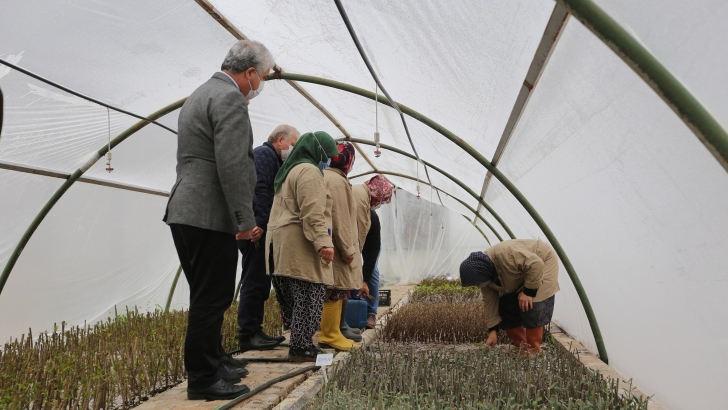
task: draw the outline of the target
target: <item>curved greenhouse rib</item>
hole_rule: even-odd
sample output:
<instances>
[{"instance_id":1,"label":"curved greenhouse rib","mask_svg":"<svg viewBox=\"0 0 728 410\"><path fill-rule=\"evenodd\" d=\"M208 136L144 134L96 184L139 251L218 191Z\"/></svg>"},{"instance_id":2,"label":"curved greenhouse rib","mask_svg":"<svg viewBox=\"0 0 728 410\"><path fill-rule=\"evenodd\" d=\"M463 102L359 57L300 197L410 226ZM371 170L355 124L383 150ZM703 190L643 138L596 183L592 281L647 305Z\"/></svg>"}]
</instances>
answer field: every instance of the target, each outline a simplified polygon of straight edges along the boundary
<instances>
[{"instance_id":1,"label":"curved greenhouse rib","mask_svg":"<svg viewBox=\"0 0 728 410\"><path fill-rule=\"evenodd\" d=\"M0 295L3 290L8 278L20 255L35 231L53 207L71 186L89 169L112 148L113 148L129 137L149 124L151 120L155 120L181 107L186 100L186 97L153 113L148 117L138 122L127 129L97 151L92 153L84 165L79 168L69 176L67 180L60 186L43 207L27 229L19 241L0 275Z\"/></svg>"},{"instance_id":2,"label":"curved greenhouse rib","mask_svg":"<svg viewBox=\"0 0 728 410\"><path fill-rule=\"evenodd\" d=\"M174 292L177 286L178 281L182 271L182 266L180 265L174 277L173 283L172 283L168 297L165 307L165 313L169 312Z\"/></svg>"},{"instance_id":3,"label":"curved greenhouse rib","mask_svg":"<svg viewBox=\"0 0 728 410\"><path fill-rule=\"evenodd\" d=\"M526 198L506 176L475 149L450 131L422 114L404 105L397 103L403 112L426 125L439 133L458 146L488 169L514 196L529 214L540 228L557 253L567 271L583 306L590 325L601 360L608 364L607 351L593 310L582 284L569 259L556 237L540 215ZM375 96L372 92L347 84L332 80L306 75L287 73L273 73L265 79L280 79L307 82L342 90L374 100ZM376 99L382 103L391 106L389 100L382 96L377 96Z\"/></svg>"},{"instance_id":4,"label":"curved greenhouse rib","mask_svg":"<svg viewBox=\"0 0 728 410\"><path fill-rule=\"evenodd\" d=\"M2 59L0 59L0 63L22 73L38 80L75 96L102 106L117 112L122 113L147 122L152 123L177 135L177 132L166 126L155 121L156 118L146 117L124 110L78 92L47 79L30 71Z\"/></svg>"},{"instance_id":5,"label":"curved greenhouse rib","mask_svg":"<svg viewBox=\"0 0 728 410\"><path fill-rule=\"evenodd\" d=\"M479 204L485 207L488 211L498 222L508 234L511 239L516 239L515 236L509 228L492 207L488 204L473 190L461 181L445 171L427 161L421 160L421 162L449 179L457 184L467 192L475 199L478 200ZM416 160L415 156L407 152L385 144L379 143L380 147L410 158ZM352 138L351 141L367 145L376 146L376 143L367 140ZM501 237L494 231L495 235L502 241ZM478 213L476 209L475 213Z\"/></svg>"},{"instance_id":6,"label":"curved greenhouse rib","mask_svg":"<svg viewBox=\"0 0 728 410\"><path fill-rule=\"evenodd\" d=\"M435 189L436 191L441 192L457 201L462 205L472 212L487 225L490 229L498 238L502 242L503 240L497 232L489 222L485 220L483 216L476 212L476 210L462 200L439 188L437 186L431 185L432 189ZM404 174L394 172L379 170L378 173L381 174L394 176L403 178L408 179L419 182L423 184L427 182L414 177ZM369 171L367 172L350 177L352 179L359 177L364 176L375 173L374 171ZM489 245L490 243L489 239L488 241Z\"/></svg>"},{"instance_id":7,"label":"curved greenhouse rib","mask_svg":"<svg viewBox=\"0 0 728 410\"><path fill-rule=\"evenodd\" d=\"M485 234L480 227L479 227L475 224L471 225L474 226L481 234L486 240L489 246L492 246L489 240ZM462 215L469 223L472 222L467 216L463 215Z\"/></svg>"},{"instance_id":8,"label":"curved greenhouse rib","mask_svg":"<svg viewBox=\"0 0 728 410\"><path fill-rule=\"evenodd\" d=\"M556 0L568 8L569 12L597 36L636 72L675 112L695 134L724 168L728 172L728 134L709 112L689 90L637 40L633 37L603 10L592 1L588 0Z\"/></svg>"}]
</instances>

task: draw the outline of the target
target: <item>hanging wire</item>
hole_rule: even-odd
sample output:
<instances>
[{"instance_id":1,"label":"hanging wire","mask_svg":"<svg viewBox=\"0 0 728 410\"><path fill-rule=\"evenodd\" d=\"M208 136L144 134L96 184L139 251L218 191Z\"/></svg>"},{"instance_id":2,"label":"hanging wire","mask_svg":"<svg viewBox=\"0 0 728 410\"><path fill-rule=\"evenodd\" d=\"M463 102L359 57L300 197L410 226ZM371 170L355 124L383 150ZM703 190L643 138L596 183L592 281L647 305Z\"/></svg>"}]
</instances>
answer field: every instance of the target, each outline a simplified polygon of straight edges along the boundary
<instances>
[{"instance_id":1,"label":"hanging wire","mask_svg":"<svg viewBox=\"0 0 728 410\"><path fill-rule=\"evenodd\" d=\"M361 57L378 86L383 92L389 101L391 106L399 113L403 126L411 147L418 163L422 163L411 137L404 114L396 102L389 94L383 86L364 51L345 10L340 0L334 0L338 10L350 34ZM426 166L422 164L429 184L432 190L432 183ZM437 194L441 204L443 204L438 191Z\"/></svg>"},{"instance_id":2,"label":"hanging wire","mask_svg":"<svg viewBox=\"0 0 728 410\"><path fill-rule=\"evenodd\" d=\"M110 114L110 110L108 106L107 109L107 122L108 144L107 155L106 171L110 173L115 169L111 166L112 155L111 148L111 137Z\"/></svg>"}]
</instances>

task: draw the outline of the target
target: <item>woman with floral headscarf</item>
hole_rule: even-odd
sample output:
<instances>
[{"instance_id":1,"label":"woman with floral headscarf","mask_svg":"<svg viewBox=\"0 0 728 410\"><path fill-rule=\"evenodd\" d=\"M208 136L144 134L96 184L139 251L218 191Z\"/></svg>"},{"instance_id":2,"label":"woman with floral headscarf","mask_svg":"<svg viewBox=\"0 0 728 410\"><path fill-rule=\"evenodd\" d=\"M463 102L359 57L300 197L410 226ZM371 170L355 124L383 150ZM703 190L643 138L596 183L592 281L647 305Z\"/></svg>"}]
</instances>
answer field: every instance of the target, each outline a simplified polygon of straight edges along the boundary
<instances>
[{"instance_id":1,"label":"woman with floral headscarf","mask_svg":"<svg viewBox=\"0 0 728 410\"><path fill-rule=\"evenodd\" d=\"M272 275L277 295L284 302L280 304L282 317L290 326L289 360L298 362L314 361L321 351L313 345L312 338L318 327L327 286L334 285L331 263L334 258L334 253L331 235L332 222L331 209L332 199L324 181L323 170L328 166L331 158L339 154L334 140L326 132L319 131L301 136L276 175L274 182L274 200L270 215L266 240L266 256L268 263L268 273Z\"/></svg>"},{"instance_id":2,"label":"woman with floral headscarf","mask_svg":"<svg viewBox=\"0 0 728 410\"><path fill-rule=\"evenodd\" d=\"M356 347L353 341L345 337L342 333L340 327L343 309L343 301L350 290L359 288L362 282L362 269L360 249L358 239L356 206L352 193L352 189L347 177L354 164L355 154L354 146L348 142L337 144L339 155L332 158L330 166L324 173L324 178L327 187L332 197L332 232L334 248L333 272L334 284L327 289L321 321L321 333L319 339L319 347L347 351Z\"/></svg>"},{"instance_id":3,"label":"woman with floral headscarf","mask_svg":"<svg viewBox=\"0 0 728 410\"><path fill-rule=\"evenodd\" d=\"M367 328L374 329L376 322L376 317L379 301L379 279L378 260L381 249L381 239L379 218L375 211L382 205L390 203L393 192L392 185L381 175L377 175L362 184L353 186L352 190L357 204L357 217L360 247L363 260L363 277L364 281L358 293L368 293L375 299L367 299Z\"/></svg>"}]
</instances>

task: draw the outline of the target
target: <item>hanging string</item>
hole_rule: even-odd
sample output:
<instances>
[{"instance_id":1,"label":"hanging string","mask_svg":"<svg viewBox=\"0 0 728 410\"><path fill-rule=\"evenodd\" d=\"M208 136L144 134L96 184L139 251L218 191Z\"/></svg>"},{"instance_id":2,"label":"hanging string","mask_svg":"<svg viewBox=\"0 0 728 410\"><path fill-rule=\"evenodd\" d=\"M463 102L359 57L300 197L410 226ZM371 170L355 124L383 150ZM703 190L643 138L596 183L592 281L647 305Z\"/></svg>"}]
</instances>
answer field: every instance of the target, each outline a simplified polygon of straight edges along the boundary
<instances>
[{"instance_id":1,"label":"hanging string","mask_svg":"<svg viewBox=\"0 0 728 410\"><path fill-rule=\"evenodd\" d=\"M378 85L375 80L375 126L374 141L376 144L374 153L376 158L381 157L380 142L380 134L378 128Z\"/></svg>"},{"instance_id":2,"label":"hanging string","mask_svg":"<svg viewBox=\"0 0 728 410\"><path fill-rule=\"evenodd\" d=\"M110 116L110 111L108 107L107 108L107 126L108 140L107 155L106 171L110 173L115 169L111 166L112 155L111 150L111 139Z\"/></svg>"}]
</instances>

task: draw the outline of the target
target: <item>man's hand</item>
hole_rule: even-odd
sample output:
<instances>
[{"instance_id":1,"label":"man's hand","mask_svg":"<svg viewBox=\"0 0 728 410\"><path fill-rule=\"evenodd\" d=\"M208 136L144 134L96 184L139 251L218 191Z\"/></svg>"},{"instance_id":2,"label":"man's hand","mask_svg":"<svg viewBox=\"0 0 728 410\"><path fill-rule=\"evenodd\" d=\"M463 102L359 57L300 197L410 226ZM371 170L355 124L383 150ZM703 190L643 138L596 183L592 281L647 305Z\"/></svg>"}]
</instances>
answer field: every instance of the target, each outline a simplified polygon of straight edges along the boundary
<instances>
[{"instance_id":1,"label":"man's hand","mask_svg":"<svg viewBox=\"0 0 728 410\"><path fill-rule=\"evenodd\" d=\"M497 330L491 330L489 334L488 338L486 342L486 346L491 347L495 347L497 343Z\"/></svg>"},{"instance_id":2,"label":"man's hand","mask_svg":"<svg viewBox=\"0 0 728 410\"><path fill-rule=\"evenodd\" d=\"M319 254L320 258L327 262L327 264L332 262L333 260L334 255L334 251L333 247L324 247L319 250Z\"/></svg>"},{"instance_id":3,"label":"man's hand","mask_svg":"<svg viewBox=\"0 0 728 410\"><path fill-rule=\"evenodd\" d=\"M235 237L237 241L238 240L242 240L249 239L251 236L255 228L254 228L247 230L238 232Z\"/></svg>"},{"instance_id":4,"label":"man's hand","mask_svg":"<svg viewBox=\"0 0 728 410\"><path fill-rule=\"evenodd\" d=\"M363 294L369 294L369 290L367 282L363 283L357 294L357 296L361 296Z\"/></svg>"},{"instance_id":5,"label":"man's hand","mask_svg":"<svg viewBox=\"0 0 728 410\"><path fill-rule=\"evenodd\" d=\"M532 309L533 307L533 297L528 296L521 292L518 296L518 301L520 308L522 312L526 312Z\"/></svg>"},{"instance_id":6,"label":"man's hand","mask_svg":"<svg viewBox=\"0 0 728 410\"><path fill-rule=\"evenodd\" d=\"M251 242L257 242L262 236L264 232L264 229L257 226L254 229L253 227L253 231L251 235Z\"/></svg>"},{"instance_id":7,"label":"man's hand","mask_svg":"<svg viewBox=\"0 0 728 410\"><path fill-rule=\"evenodd\" d=\"M350 264L354 261L354 255L356 254L351 254L353 255L346 256L342 256L342 260L343 259L345 263Z\"/></svg>"}]
</instances>

